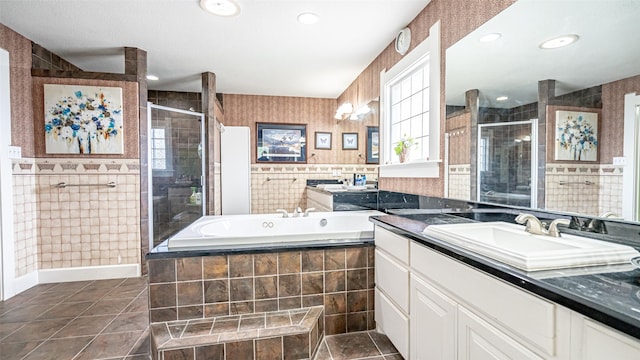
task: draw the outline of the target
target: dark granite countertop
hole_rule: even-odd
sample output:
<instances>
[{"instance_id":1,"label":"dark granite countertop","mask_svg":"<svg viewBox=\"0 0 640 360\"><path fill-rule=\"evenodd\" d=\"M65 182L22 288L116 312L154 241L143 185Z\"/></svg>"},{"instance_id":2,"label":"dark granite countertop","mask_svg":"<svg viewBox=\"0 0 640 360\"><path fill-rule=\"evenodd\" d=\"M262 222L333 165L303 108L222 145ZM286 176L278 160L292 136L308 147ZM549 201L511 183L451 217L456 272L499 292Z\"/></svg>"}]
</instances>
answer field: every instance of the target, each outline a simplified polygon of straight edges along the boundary
<instances>
[{"instance_id":1,"label":"dark granite countertop","mask_svg":"<svg viewBox=\"0 0 640 360\"><path fill-rule=\"evenodd\" d=\"M243 245L240 247L231 247L227 246L172 250L168 249L168 240L166 240L152 249L144 258L147 260L207 256L238 254L246 254L285 251L316 250L335 248L341 248L355 246L374 245L374 238L367 238L365 239L355 239L333 240L320 241L318 240L288 243L287 242L269 243L263 243L252 245Z\"/></svg>"},{"instance_id":2,"label":"dark granite countertop","mask_svg":"<svg viewBox=\"0 0 640 360\"><path fill-rule=\"evenodd\" d=\"M358 194L363 193L378 192L378 189L374 188L358 189L350 189L348 188L344 189L330 190L324 189L320 187L307 185L306 187L308 190L317 191L323 193L329 194L331 195L336 194L353 193Z\"/></svg>"},{"instance_id":3,"label":"dark granite countertop","mask_svg":"<svg viewBox=\"0 0 640 360\"><path fill-rule=\"evenodd\" d=\"M413 212L408 210L400 215L389 215L370 217L373 223L400 235L407 237L425 246L521 288L554 302L636 338L640 340L640 270L630 265L619 265L585 268L526 272L448 243L425 235L421 232L429 225L459 223L475 221L500 221L501 216L510 216L509 222L513 218L510 214L498 213L483 220L474 215L467 218L434 210L427 212Z\"/></svg>"}]
</instances>

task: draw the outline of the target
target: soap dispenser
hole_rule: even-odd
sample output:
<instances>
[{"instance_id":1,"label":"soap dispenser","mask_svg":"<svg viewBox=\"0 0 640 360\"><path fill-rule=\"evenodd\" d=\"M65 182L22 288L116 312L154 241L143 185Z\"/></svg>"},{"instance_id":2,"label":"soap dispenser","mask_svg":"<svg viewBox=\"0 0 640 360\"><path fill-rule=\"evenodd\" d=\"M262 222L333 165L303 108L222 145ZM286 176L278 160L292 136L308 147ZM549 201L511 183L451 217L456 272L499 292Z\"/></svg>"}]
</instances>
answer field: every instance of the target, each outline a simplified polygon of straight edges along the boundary
<instances>
[{"instance_id":1,"label":"soap dispenser","mask_svg":"<svg viewBox=\"0 0 640 360\"><path fill-rule=\"evenodd\" d=\"M197 200L196 191L196 187L191 187L191 190L192 192L189 198L189 204L196 204L196 198Z\"/></svg>"}]
</instances>

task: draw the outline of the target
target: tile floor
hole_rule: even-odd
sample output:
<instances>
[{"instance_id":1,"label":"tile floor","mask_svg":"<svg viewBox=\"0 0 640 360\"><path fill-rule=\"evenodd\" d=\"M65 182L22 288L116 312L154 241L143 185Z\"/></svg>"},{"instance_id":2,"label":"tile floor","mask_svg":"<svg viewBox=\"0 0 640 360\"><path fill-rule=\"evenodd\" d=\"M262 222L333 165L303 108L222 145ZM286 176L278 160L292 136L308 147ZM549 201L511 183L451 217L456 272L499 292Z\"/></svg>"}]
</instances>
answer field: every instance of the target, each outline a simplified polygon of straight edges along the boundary
<instances>
[{"instance_id":1,"label":"tile floor","mask_svg":"<svg viewBox=\"0 0 640 360\"><path fill-rule=\"evenodd\" d=\"M149 347L147 278L122 279L48 284L38 285L0 304L0 359L5 360L38 360L42 359L61 360L67 359L80 360L90 359L135 360L149 359ZM386 336L371 331L327 336L323 341L314 360L403 360Z\"/></svg>"}]
</instances>

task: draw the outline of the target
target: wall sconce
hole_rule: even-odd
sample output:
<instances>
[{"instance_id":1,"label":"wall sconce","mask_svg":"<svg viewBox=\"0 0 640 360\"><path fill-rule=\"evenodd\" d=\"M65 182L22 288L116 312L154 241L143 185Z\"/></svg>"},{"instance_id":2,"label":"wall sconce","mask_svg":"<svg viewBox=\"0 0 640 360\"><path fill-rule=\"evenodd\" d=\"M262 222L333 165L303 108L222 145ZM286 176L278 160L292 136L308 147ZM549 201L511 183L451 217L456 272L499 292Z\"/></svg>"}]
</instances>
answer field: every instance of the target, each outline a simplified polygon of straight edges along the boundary
<instances>
[{"instance_id":1,"label":"wall sconce","mask_svg":"<svg viewBox=\"0 0 640 360\"><path fill-rule=\"evenodd\" d=\"M334 118L338 120L342 120L345 116L351 114L353 111L353 105L350 103L346 102L346 103L341 104L338 108L334 117Z\"/></svg>"}]
</instances>

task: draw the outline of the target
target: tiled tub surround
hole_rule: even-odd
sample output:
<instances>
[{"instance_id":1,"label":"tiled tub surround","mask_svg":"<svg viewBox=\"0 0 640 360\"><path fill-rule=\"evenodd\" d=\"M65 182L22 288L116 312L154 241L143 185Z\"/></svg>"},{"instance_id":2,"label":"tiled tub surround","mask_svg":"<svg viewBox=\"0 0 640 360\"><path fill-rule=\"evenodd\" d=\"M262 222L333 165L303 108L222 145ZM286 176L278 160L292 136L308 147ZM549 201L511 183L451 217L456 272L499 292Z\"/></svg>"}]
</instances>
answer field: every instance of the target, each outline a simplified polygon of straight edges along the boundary
<instances>
[{"instance_id":1,"label":"tiled tub surround","mask_svg":"<svg viewBox=\"0 0 640 360\"><path fill-rule=\"evenodd\" d=\"M15 256L15 276L18 277L24 276L38 270L38 228L37 224L38 212L36 187L35 162L31 159L24 159L20 163L14 162L13 191L14 236Z\"/></svg>"},{"instance_id":2,"label":"tiled tub surround","mask_svg":"<svg viewBox=\"0 0 640 360\"><path fill-rule=\"evenodd\" d=\"M471 168L470 164L464 164L460 165L449 165L448 170L449 181L448 186L448 193L447 197L454 199L467 200L471 200L470 187L470 168Z\"/></svg>"},{"instance_id":3,"label":"tiled tub surround","mask_svg":"<svg viewBox=\"0 0 640 360\"><path fill-rule=\"evenodd\" d=\"M314 250L289 251L246 254L181 257L178 252L176 258L148 259L149 279L150 319L152 323L158 322L209 318L218 316L237 315L294 309L313 306L324 305L326 334L333 334L372 329L375 327L373 316L373 287L374 276L373 243L355 246Z\"/></svg>"},{"instance_id":4,"label":"tiled tub surround","mask_svg":"<svg viewBox=\"0 0 640 360\"><path fill-rule=\"evenodd\" d=\"M152 254L148 257L150 318L155 346L154 355L164 352L164 357L186 353L189 357L200 352L223 351L227 354L247 351L251 354L258 354L264 351L279 358L284 355L270 352L278 348L295 349L283 354L297 354L295 358L303 359L312 356L324 334L336 334L374 329L374 250L372 242L346 247L337 247L269 252L208 255L206 249L201 252L202 256L184 257L185 254L199 255L196 251ZM189 330L186 336L177 334L177 329L185 326L197 328L201 337L195 338ZM243 329L243 321L256 323L257 328ZM303 313L316 319L296 320ZM269 326L269 322L276 322L285 318L281 326ZM215 325L230 327L232 331L224 331Z\"/></svg>"}]
</instances>

